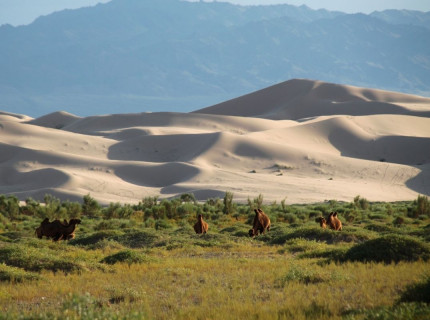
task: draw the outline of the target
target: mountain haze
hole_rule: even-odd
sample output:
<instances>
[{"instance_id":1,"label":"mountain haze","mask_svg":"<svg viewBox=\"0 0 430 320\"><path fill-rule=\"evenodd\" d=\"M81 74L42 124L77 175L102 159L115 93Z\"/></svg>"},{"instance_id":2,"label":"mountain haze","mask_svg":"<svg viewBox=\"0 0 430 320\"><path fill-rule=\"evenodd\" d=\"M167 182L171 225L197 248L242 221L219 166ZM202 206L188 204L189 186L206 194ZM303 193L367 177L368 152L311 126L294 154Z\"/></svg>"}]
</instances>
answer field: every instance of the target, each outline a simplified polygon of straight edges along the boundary
<instances>
[{"instance_id":1,"label":"mountain haze","mask_svg":"<svg viewBox=\"0 0 430 320\"><path fill-rule=\"evenodd\" d=\"M28 26L13 27L6 25L0 28L0 109L37 116L57 110L68 110L80 115L149 111L189 111L208 106L252 92L292 78L304 78L425 95L430 93L430 31L426 24L428 13L390 11L369 15L334 12L284 5L256 6L241 6L217 2L189 2L174 0L115 0L93 7L63 11L39 18Z\"/></svg>"}]
</instances>

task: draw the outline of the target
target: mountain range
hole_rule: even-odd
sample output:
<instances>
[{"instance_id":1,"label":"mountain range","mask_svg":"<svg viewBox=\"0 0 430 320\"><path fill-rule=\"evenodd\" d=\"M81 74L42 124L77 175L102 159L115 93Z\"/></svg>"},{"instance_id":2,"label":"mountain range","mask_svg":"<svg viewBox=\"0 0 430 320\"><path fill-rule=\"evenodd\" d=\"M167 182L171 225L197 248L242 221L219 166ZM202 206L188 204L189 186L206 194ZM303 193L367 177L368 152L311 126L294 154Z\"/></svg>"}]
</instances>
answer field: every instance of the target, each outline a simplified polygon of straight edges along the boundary
<instances>
[{"instance_id":1,"label":"mountain range","mask_svg":"<svg viewBox=\"0 0 430 320\"><path fill-rule=\"evenodd\" d=\"M175 111L186 112L209 106L294 78L318 79L323 81L430 96L430 12L388 10L367 15L325 11L287 5L242 6L219 2L190 2L175 0L113 0L108 3L75 10L66 10L38 18L31 25L15 27L4 25L0 27L0 110L37 116L58 110L67 110L81 116L115 113L151 111Z\"/></svg>"}]
</instances>

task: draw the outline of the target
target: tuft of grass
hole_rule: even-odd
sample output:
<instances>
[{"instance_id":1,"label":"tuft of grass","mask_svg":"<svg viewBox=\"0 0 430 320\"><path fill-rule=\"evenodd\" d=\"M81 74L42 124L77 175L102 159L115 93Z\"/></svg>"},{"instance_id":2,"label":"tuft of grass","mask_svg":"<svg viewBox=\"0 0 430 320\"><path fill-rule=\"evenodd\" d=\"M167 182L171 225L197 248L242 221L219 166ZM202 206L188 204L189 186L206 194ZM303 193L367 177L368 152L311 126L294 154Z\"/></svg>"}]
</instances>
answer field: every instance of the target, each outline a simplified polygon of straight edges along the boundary
<instances>
[{"instance_id":1,"label":"tuft of grass","mask_svg":"<svg viewBox=\"0 0 430 320\"><path fill-rule=\"evenodd\" d=\"M275 280L275 287L280 288L284 288L288 283L293 282L297 282L302 283L306 285L311 284L316 284L324 282L335 281L340 280L344 280L344 276L340 274L330 272L320 267L305 265L300 265L293 263L287 273L282 277Z\"/></svg>"},{"instance_id":2,"label":"tuft of grass","mask_svg":"<svg viewBox=\"0 0 430 320\"><path fill-rule=\"evenodd\" d=\"M52 314L41 315L39 319L62 319L60 318L69 319L104 319L108 320L121 319L135 320L148 318L147 314L143 310L132 312L128 312L123 310L118 312L112 312L108 306L110 305L102 302L104 301L99 301L88 293L84 294L70 294L63 303L60 309ZM113 296L109 302L116 303L121 299L117 296Z\"/></svg>"},{"instance_id":3,"label":"tuft of grass","mask_svg":"<svg viewBox=\"0 0 430 320\"><path fill-rule=\"evenodd\" d=\"M285 275L279 279L275 280L275 287L283 288L290 282L295 281L306 284L323 282L328 280L328 276L316 271L309 268L300 267L293 265Z\"/></svg>"},{"instance_id":4,"label":"tuft of grass","mask_svg":"<svg viewBox=\"0 0 430 320\"><path fill-rule=\"evenodd\" d=\"M405 261L415 261L422 260L426 261L430 259L430 250L427 244L410 237L394 235L389 235L371 240L369 240L361 244L356 245L347 251L343 259L349 261L374 262L382 262L387 263Z\"/></svg>"}]
</instances>

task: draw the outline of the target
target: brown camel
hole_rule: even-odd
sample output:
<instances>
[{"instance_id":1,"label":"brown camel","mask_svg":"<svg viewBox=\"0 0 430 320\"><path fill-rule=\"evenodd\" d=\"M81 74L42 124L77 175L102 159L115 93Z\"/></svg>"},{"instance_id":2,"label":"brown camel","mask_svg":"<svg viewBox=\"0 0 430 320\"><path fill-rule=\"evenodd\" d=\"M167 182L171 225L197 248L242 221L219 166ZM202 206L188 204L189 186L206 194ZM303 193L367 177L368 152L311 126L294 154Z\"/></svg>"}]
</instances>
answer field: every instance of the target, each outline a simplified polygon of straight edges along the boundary
<instances>
[{"instance_id":1,"label":"brown camel","mask_svg":"<svg viewBox=\"0 0 430 320\"><path fill-rule=\"evenodd\" d=\"M253 222L253 228L249 230L249 236L253 237L257 236L260 232L260 234L264 234L266 230L270 232L270 219L262 210L258 208L259 209L254 209L255 213L254 219Z\"/></svg>"},{"instance_id":2,"label":"brown camel","mask_svg":"<svg viewBox=\"0 0 430 320\"><path fill-rule=\"evenodd\" d=\"M45 218L42 222L40 226L36 229L36 233L39 238L41 238L44 236L48 238L52 238L55 241L62 240L66 240L73 239L75 236L74 231L75 233L76 225L82 221L79 219L72 219L66 224L58 220L54 220L53 222L49 222L49 218Z\"/></svg>"},{"instance_id":3,"label":"brown camel","mask_svg":"<svg viewBox=\"0 0 430 320\"><path fill-rule=\"evenodd\" d=\"M314 221L318 222L319 222L319 223L321 227L321 228L326 229L327 223L326 219L323 217L319 217Z\"/></svg>"},{"instance_id":4,"label":"brown camel","mask_svg":"<svg viewBox=\"0 0 430 320\"><path fill-rule=\"evenodd\" d=\"M198 221L195 223L194 228L194 229L197 234L203 234L207 233L208 229L208 225L203 219L203 218L201 214L199 214L198 217Z\"/></svg>"},{"instance_id":5,"label":"brown camel","mask_svg":"<svg viewBox=\"0 0 430 320\"><path fill-rule=\"evenodd\" d=\"M337 231L341 231L342 229L342 222L338 219L337 214L338 216L337 212L332 212L329 215L328 219L327 217L327 223L330 227L330 228L335 230Z\"/></svg>"}]
</instances>

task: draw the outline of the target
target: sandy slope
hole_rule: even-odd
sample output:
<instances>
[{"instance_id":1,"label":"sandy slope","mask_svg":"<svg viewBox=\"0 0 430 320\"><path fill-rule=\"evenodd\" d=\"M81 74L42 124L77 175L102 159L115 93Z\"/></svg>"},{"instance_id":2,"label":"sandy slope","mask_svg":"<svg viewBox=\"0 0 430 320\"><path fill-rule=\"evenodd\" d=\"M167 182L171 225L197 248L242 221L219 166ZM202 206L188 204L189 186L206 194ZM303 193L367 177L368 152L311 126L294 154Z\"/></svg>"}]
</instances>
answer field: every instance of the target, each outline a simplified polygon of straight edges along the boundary
<instances>
[{"instance_id":1,"label":"sandy slope","mask_svg":"<svg viewBox=\"0 0 430 320\"><path fill-rule=\"evenodd\" d=\"M288 203L324 201L330 199L350 201L357 195L373 200L389 201L414 199L419 194L430 195L430 99L397 93L305 80L291 80L227 102L191 113L151 113L106 115L82 118L66 112L57 112L35 119L0 111L0 194L15 194L23 200L30 196L41 200L46 193L68 200L81 200L82 196L89 193L101 202L137 202L147 196L173 197L191 191L200 201L212 197L223 197L225 191L233 191L235 200L244 201L262 194L267 202L287 198Z\"/></svg>"}]
</instances>

